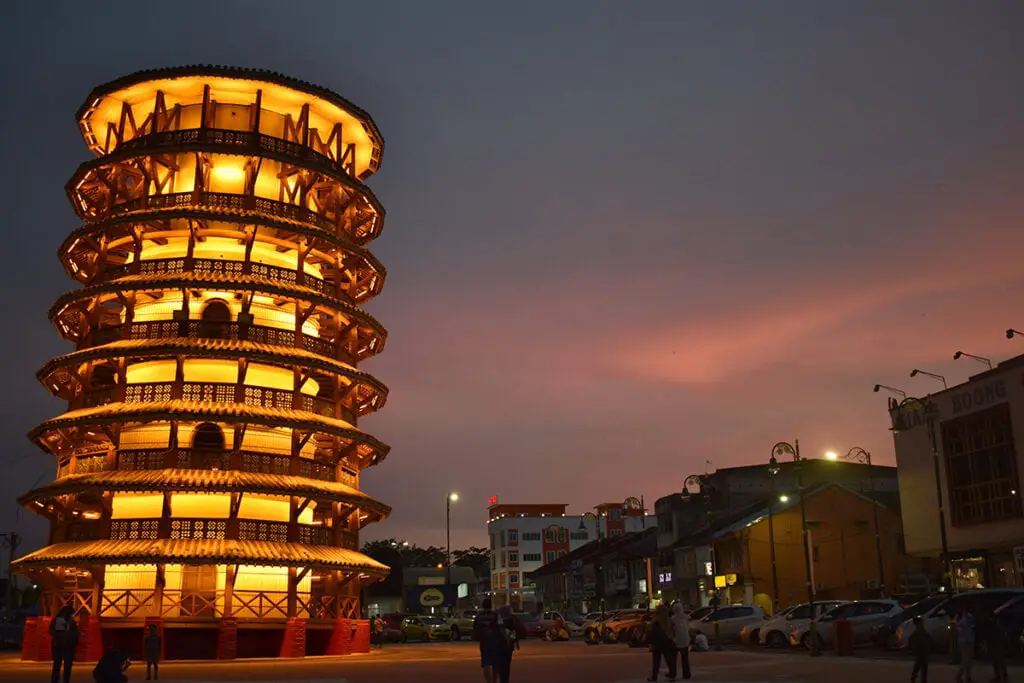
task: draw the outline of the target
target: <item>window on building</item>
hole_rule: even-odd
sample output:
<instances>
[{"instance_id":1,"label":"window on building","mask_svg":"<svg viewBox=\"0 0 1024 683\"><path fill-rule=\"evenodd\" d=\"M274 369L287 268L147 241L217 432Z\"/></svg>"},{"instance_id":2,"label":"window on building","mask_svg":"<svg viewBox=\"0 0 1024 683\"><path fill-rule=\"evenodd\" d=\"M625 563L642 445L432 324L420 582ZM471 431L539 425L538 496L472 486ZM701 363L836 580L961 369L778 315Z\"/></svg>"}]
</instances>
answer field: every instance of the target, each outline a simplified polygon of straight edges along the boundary
<instances>
[{"instance_id":1,"label":"window on building","mask_svg":"<svg viewBox=\"0 0 1024 683\"><path fill-rule=\"evenodd\" d=\"M588 540L588 532L585 530L582 531L574 531L570 533L570 540Z\"/></svg>"},{"instance_id":2,"label":"window on building","mask_svg":"<svg viewBox=\"0 0 1024 683\"><path fill-rule=\"evenodd\" d=\"M507 566L506 557L506 552L502 551L500 555L500 562L502 567L503 567Z\"/></svg>"},{"instance_id":3,"label":"window on building","mask_svg":"<svg viewBox=\"0 0 1024 683\"><path fill-rule=\"evenodd\" d=\"M547 550L545 554L545 563L552 563L555 559L555 552L551 550Z\"/></svg>"},{"instance_id":4,"label":"window on building","mask_svg":"<svg viewBox=\"0 0 1024 683\"><path fill-rule=\"evenodd\" d=\"M567 556L567 551L562 550L557 552L557 557L560 558L565 556L566 554Z\"/></svg>"},{"instance_id":5,"label":"window on building","mask_svg":"<svg viewBox=\"0 0 1024 683\"><path fill-rule=\"evenodd\" d=\"M1006 402L987 409L942 423L942 440L945 456L952 526L967 525L1014 518L1022 516L1021 497L1009 406Z\"/></svg>"},{"instance_id":6,"label":"window on building","mask_svg":"<svg viewBox=\"0 0 1024 683\"><path fill-rule=\"evenodd\" d=\"M519 572L509 572L508 577L508 584L509 588L518 588L520 583L520 577Z\"/></svg>"},{"instance_id":7,"label":"window on building","mask_svg":"<svg viewBox=\"0 0 1024 683\"><path fill-rule=\"evenodd\" d=\"M557 528L551 527L545 530L545 541L549 543L557 543Z\"/></svg>"},{"instance_id":8,"label":"window on building","mask_svg":"<svg viewBox=\"0 0 1024 683\"><path fill-rule=\"evenodd\" d=\"M608 516L611 521L620 521L623 516L623 511L618 508L613 508L608 511Z\"/></svg>"},{"instance_id":9,"label":"window on building","mask_svg":"<svg viewBox=\"0 0 1024 683\"><path fill-rule=\"evenodd\" d=\"M518 545L518 529L508 529L507 535L508 545L512 546L514 545Z\"/></svg>"},{"instance_id":10,"label":"window on building","mask_svg":"<svg viewBox=\"0 0 1024 683\"><path fill-rule=\"evenodd\" d=\"M508 562L510 566L518 566L519 562L519 551L508 551Z\"/></svg>"},{"instance_id":11,"label":"window on building","mask_svg":"<svg viewBox=\"0 0 1024 683\"><path fill-rule=\"evenodd\" d=\"M565 528L560 528L558 533L559 537L559 542L563 544L568 543L568 530Z\"/></svg>"},{"instance_id":12,"label":"window on building","mask_svg":"<svg viewBox=\"0 0 1024 683\"><path fill-rule=\"evenodd\" d=\"M522 539L524 542L533 541L541 541L541 536L540 532L524 532L522 535Z\"/></svg>"},{"instance_id":13,"label":"window on building","mask_svg":"<svg viewBox=\"0 0 1024 683\"><path fill-rule=\"evenodd\" d=\"M622 529L611 529L609 532L609 536L612 537L616 537L624 535L624 530Z\"/></svg>"},{"instance_id":14,"label":"window on building","mask_svg":"<svg viewBox=\"0 0 1024 683\"><path fill-rule=\"evenodd\" d=\"M203 423L198 425L193 433L192 448L197 450L217 452L223 451L225 447L225 440L223 432L217 424L211 423Z\"/></svg>"},{"instance_id":15,"label":"window on building","mask_svg":"<svg viewBox=\"0 0 1024 683\"><path fill-rule=\"evenodd\" d=\"M523 553L523 562L541 562L541 553Z\"/></svg>"}]
</instances>

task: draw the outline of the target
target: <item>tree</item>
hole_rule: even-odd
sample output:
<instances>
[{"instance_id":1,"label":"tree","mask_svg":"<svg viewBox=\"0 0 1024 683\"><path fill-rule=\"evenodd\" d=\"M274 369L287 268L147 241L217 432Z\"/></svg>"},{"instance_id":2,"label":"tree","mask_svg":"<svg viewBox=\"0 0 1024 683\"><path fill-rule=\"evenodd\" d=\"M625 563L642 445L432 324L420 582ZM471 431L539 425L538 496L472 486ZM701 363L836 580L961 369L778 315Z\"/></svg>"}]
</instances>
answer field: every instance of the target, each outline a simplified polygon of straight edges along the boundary
<instances>
[{"instance_id":1,"label":"tree","mask_svg":"<svg viewBox=\"0 0 1024 683\"><path fill-rule=\"evenodd\" d=\"M398 539L390 538L365 543L362 552L367 555L390 566L398 565L402 567L434 567L444 564L446 558L444 549L431 546L424 548Z\"/></svg>"},{"instance_id":2,"label":"tree","mask_svg":"<svg viewBox=\"0 0 1024 683\"><path fill-rule=\"evenodd\" d=\"M471 567L477 576L486 576L490 571L490 552L487 548L472 546L466 549L453 551L453 565Z\"/></svg>"}]
</instances>

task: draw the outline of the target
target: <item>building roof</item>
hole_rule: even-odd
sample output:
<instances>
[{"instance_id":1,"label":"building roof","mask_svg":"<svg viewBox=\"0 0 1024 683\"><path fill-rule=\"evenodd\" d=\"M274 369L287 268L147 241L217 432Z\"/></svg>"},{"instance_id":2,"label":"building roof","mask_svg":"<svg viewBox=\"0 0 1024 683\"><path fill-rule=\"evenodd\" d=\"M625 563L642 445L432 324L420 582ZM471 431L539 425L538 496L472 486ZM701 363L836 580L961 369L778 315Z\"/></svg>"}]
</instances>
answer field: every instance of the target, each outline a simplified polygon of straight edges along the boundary
<instances>
[{"instance_id":1,"label":"building roof","mask_svg":"<svg viewBox=\"0 0 1024 683\"><path fill-rule=\"evenodd\" d=\"M538 576L558 574L568 571L576 561L589 564L595 561L621 561L654 556L657 552L657 527L651 527L641 531L628 533L620 536L592 541L551 562L529 573L529 576Z\"/></svg>"},{"instance_id":2,"label":"building roof","mask_svg":"<svg viewBox=\"0 0 1024 683\"><path fill-rule=\"evenodd\" d=\"M748 526L752 525L768 515L770 502L776 500L771 512L776 514L800 505L799 496L793 494L785 503L779 502L773 497L766 498L738 509L724 512L717 517L713 510L711 527L705 527L686 537L680 539L670 546L674 549L702 545L731 535ZM840 484L832 482L825 482L805 488L804 493L805 499L812 497L830 488L835 487L882 507L888 507L884 501L892 498L891 494L879 492L872 496L863 494Z\"/></svg>"},{"instance_id":3,"label":"building roof","mask_svg":"<svg viewBox=\"0 0 1024 683\"><path fill-rule=\"evenodd\" d=\"M22 504L94 488L114 492L171 491L196 492L239 492L270 495L292 495L304 497L329 499L354 505L382 520L390 514L390 507L373 499L364 493L343 483L322 481L298 476L247 472L232 470L167 469L135 471L107 471L73 474L58 479L19 498Z\"/></svg>"},{"instance_id":4,"label":"building roof","mask_svg":"<svg viewBox=\"0 0 1024 683\"><path fill-rule=\"evenodd\" d=\"M315 567L359 571L374 576L384 576L390 571L385 565L359 552L337 547L274 542L207 539L157 539L153 540L109 540L57 543L28 554L14 561L17 567L79 566L97 563L115 564L119 563L130 564L139 563L232 564L239 563L275 566Z\"/></svg>"},{"instance_id":5,"label":"building roof","mask_svg":"<svg viewBox=\"0 0 1024 683\"><path fill-rule=\"evenodd\" d=\"M384 141L373 119L367 112L332 90L270 70L218 65L188 65L182 66L140 70L93 88L83 104L76 113L76 119L81 119L97 99L145 82L160 80L203 76L264 82L278 85L326 100L347 111L361 120L370 135L378 140L381 154L384 147Z\"/></svg>"},{"instance_id":6,"label":"building roof","mask_svg":"<svg viewBox=\"0 0 1024 683\"><path fill-rule=\"evenodd\" d=\"M387 454L389 447L345 421L305 411L254 406L240 403L222 403L203 401L170 400L157 402L115 403L70 411L42 423L30 431L27 437L36 442L47 431L79 425L100 423L108 421L145 421L167 419L176 419L236 421L251 421L270 426L318 430L365 444L377 451L379 461Z\"/></svg>"}]
</instances>

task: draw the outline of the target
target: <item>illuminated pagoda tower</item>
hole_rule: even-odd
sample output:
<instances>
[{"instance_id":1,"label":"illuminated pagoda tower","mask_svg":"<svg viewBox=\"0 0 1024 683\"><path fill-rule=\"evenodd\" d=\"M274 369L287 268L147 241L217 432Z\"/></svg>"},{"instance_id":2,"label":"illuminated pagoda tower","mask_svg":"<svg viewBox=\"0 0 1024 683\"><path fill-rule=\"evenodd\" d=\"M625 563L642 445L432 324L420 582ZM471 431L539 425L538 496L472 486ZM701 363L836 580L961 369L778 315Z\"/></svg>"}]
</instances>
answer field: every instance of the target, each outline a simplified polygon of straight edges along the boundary
<instances>
[{"instance_id":1,"label":"illuminated pagoda tower","mask_svg":"<svg viewBox=\"0 0 1024 683\"><path fill-rule=\"evenodd\" d=\"M381 232L384 210L364 183L379 167L384 143L370 115L329 90L271 72L199 65L140 72L96 88L76 115L86 144L97 157L80 165L65 189L83 223L58 249L62 264L84 286L61 297L48 312L57 330L77 349L46 364L37 375L51 393L68 402L68 411L34 428L28 436L55 460L56 479L19 499L51 522L50 544L15 563L41 586L43 616L68 603L96 631L99 622L105 645L150 622L165 629L166 657L234 656L233 648L265 654L275 638L298 622L312 654L321 653L337 619L358 618L360 589L387 574L387 567L358 552L360 528L388 516L390 509L359 491L361 471L383 461L389 448L356 427L358 420L383 406L387 388L357 366L383 349L385 329L359 307L381 291L385 270L365 246ZM205 640L194 637L201 628L216 629Z\"/></svg>"}]
</instances>

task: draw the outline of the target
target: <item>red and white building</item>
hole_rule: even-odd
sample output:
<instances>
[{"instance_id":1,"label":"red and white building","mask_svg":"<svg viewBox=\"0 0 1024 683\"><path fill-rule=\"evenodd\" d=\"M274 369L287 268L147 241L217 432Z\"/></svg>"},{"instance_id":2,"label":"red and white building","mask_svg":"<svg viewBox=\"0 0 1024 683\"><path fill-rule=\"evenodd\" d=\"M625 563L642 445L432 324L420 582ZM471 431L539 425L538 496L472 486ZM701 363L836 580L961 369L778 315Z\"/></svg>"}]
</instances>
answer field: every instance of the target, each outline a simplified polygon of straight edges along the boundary
<instances>
[{"instance_id":1,"label":"red and white building","mask_svg":"<svg viewBox=\"0 0 1024 683\"><path fill-rule=\"evenodd\" d=\"M588 514L568 514L568 504L501 504L494 502L488 507L488 528L491 556L491 596L495 607L510 605L517 611L534 611L537 607L535 587L524 578L530 572L600 537L609 538L656 526L656 515L646 515L642 502L635 498L619 503L605 503L598 505Z\"/></svg>"}]
</instances>

